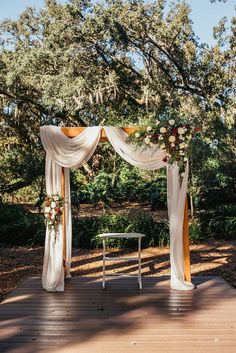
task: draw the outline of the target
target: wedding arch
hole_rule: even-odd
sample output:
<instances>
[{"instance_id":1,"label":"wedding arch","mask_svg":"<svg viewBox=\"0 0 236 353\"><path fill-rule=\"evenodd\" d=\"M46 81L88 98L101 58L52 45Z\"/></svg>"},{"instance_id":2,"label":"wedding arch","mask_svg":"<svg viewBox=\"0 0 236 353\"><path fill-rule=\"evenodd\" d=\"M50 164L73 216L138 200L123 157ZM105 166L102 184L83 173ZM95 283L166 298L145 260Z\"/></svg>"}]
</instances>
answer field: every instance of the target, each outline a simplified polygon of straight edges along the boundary
<instances>
[{"instance_id":1,"label":"wedding arch","mask_svg":"<svg viewBox=\"0 0 236 353\"><path fill-rule=\"evenodd\" d=\"M168 212L170 227L170 256L171 272L170 285L172 289L179 290L191 290L195 287L191 282L189 242L188 207L187 194L188 172L189 168L187 160L184 172L182 182L180 182L179 173L179 167L177 163L169 164L165 161L166 152L153 146L144 149L131 144L127 142L127 138L130 134L139 129L130 127L124 128L109 126L79 127L68 127L42 126L40 129L40 135L43 146L46 152L45 173L47 194L60 194L67 199L63 209L62 222L58 228L57 235L52 233L56 231L46 227L45 249L42 278L42 287L48 291L64 291L64 280L70 276L72 237L71 203L70 198L70 183L69 168L74 167L79 167L86 163L94 153L99 142L109 141L117 153L126 161L132 165L147 170L155 170L165 167L167 171L167 196Z\"/></svg>"}]
</instances>

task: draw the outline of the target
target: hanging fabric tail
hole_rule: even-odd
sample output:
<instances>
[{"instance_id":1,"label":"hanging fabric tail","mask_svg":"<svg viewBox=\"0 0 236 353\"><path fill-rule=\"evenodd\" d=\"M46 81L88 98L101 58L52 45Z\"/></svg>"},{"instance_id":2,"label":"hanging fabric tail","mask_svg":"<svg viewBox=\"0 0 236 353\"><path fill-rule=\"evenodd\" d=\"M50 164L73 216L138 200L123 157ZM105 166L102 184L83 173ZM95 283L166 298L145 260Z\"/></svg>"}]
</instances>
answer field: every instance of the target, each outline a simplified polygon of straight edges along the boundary
<instances>
[{"instance_id":1,"label":"hanging fabric tail","mask_svg":"<svg viewBox=\"0 0 236 353\"><path fill-rule=\"evenodd\" d=\"M94 127L88 128L81 134L72 139L70 139L63 134L60 127L50 126L45 126L40 129L41 140L47 154L46 155L45 175L46 181L46 190L47 194L61 194L62 180L62 167L64 167L65 195L64 215L65 215L65 245L66 250L65 255L65 264L63 264L63 232L62 225L59 225L57 235L54 230L47 227L46 231L44 260L43 267L42 282L43 288L49 291L64 291L64 276L70 277L72 233L71 209L70 188L70 184L69 167L77 166L78 167L84 164L93 154L99 142L101 127Z\"/></svg>"},{"instance_id":2,"label":"hanging fabric tail","mask_svg":"<svg viewBox=\"0 0 236 353\"><path fill-rule=\"evenodd\" d=\"M172 166L167 165L167 194L168 212L170 227L170 252L171 274L171 279L170 284L172 289L179 290L191 290L195 287L193 284L184 280L184 270L183 247L183 230L184 210L187 191L188 173L188 164L187 162L182 183L180 183L179 168L177 164L173 164Z\"/></svg>"}]
</instances>

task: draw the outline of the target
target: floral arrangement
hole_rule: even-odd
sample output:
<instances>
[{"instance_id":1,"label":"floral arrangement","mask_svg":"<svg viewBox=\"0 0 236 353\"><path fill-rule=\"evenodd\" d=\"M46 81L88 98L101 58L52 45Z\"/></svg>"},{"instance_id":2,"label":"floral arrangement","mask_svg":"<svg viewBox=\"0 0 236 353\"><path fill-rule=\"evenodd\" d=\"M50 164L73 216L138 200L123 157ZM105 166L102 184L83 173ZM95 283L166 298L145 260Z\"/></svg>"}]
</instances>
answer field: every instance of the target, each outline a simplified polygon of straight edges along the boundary
<instances>
[{"instance_id":1,"label":"floral arrangement","mask_svg":"<svg viewBox=\"0 0 236 353\"><path fill-rule=\"evenodd\" d=\"M156 126L149 126L144 128L131 134L128 139L128 142L133 143L140 146L152 147L156 147L166 152L166 157L162 160L170 164L175 162L179 165L181 173L185 169L185 165L188 159L189 153L189 144L192 138L194 129L190 125L178 122L174 119L171 119L164 122L156 121Z\"/></svg>"},{"instance_id":2,"label":"floral arrangement","mask_svg":"<svg viewBox=\"0 0 236 353\"><path fill-rule=\"evenodd\" d=\"M46 195L43 203L44 211L45 221L50 230L54 230L56 235L58 232L58 228L62 221L62 216L64 208L65 200L60 194L52 194L50 195Z\"/></svg>"}]
</instances>

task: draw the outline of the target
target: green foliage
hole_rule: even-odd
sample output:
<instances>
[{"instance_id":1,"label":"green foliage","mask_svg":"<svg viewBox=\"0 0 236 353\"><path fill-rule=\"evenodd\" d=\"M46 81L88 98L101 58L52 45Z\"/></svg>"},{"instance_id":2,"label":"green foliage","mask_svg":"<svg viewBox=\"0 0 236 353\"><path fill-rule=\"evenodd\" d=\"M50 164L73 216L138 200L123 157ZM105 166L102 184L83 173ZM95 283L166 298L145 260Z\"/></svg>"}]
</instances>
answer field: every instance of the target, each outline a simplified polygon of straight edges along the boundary
<instances>
[{"instance_id":1,"label":"green foliage","mask_svg":"<svg viewBox=\"0 0 236 353\"><path fill-rule=\"evenodd\" d=\"M195 243L199 243L201 241L205 241L208 239L204 238L203 234L201 230L200 224L195 220L195 221L190 224L189 230L190 242L194 244Z\"/></svg>"},{"instance_id":2,"label":"green foliage","mask_svg":"<svg viewBox=\"0 0 236 353\"><path fill-rule=\"evenodd\" d=\"M133 217L126 215L108 215L101 217L95 217L81 218L75 217L73 220L73 246L88 249L101 247L101 243L97 235L104 232L137 232L144 233L146 236L143 242L143 246L155 246L159 245L163 246L169 243L169 227L166 221L155 222L151 216L144 214L140 214ZM43 245L45 237L45 225L43 215L36 214L32 214L19 205L9 205L0 203L0 235L1 233L0 243L15 245ZM122 245L131 248L137 244L131 240L123 240ZM113 247L119 247L121 244L119 240L110 240L109 245Z\"/></svg>"},{"instance_id":3,"label":"green foliage","mask_svg":"<svg viewBox=\"0 0 236 353\"><path fill-rule=\"evenodd\" d=\"M80 171L76 171L74 176L72 177L73 181L72 186L72 204L79 208L79 203L90 203L95 207L101 200L105 206L109 206L113 202L136 201L144 202L147 201L151 204L152 210L163 208L166 208L166 177L164 173L160 173L156 176L151 173L147 173L143 175L136 169L125 164L120 167L115 176L105 171L98 172L96 176L85 182L85 180Z\"/></svg>"},{"instance_id":4,"label":"green foliage","mask_svg":"<svg viewBox=\"0 0 236 353\"><path fill-rule=\"evenodd\" d=\"M231 240L236 240L236 205L222 205L215 207L215 209L208 209L200 212L199 217L199 221L201 232L205 240L212 239L217 239L222 240L220 239Z\"/></svg>"},{"instance_id":5,"label":"green foliage","mask_svg":"<svg viewBox=\"0 0 236 353\"><path fill-rule=\"evenodd\" d=\"M0 243L15 245L29 245L38 244L43 245L45 236L45 230L44 219L42 215L32 214L25 210L23 206L17 205L9 205L0 203Z\"/></svg>"},{"instance_id":6,"label":"green foliage","mask_svg":"<svg viewBox=\"0 0 236 353\"><path fill-rule=\"evenodd\" d=\"M37 185L36 188L40 189L41 185L40 186L39 176L42 176L44 172L44 153L39 142L38 138L34 139L34 136L29 136L28 131L16 130L10 126L6 126L2 129L0 129L0 193L11 193L22 188L33 184L37 181ZM32 186L35 188L35 185Z\"/></svg>"},{"instance_id":7,"label":"green foliage","mask_svg":"<svg viewBox=\"0 0 236 353\"><path fill-rule=\"evenodd\" d=\"M193 151L191 163L190 187L195 207L202 209L213 208L217 205L236 202L236 192L234 178L236 174L235 125L235 18L229 23L225 18L213 29L216 44L211 47L199 41L193 30L190 15L190 8L185 1L173 1L169 7L165 0L149 2L143 0L107 1L103 4L89 1L69 0L64 5L55 0L46 0L43 9L39 10L29 7L15 20L5 20L0 27L0 194L11 193L37 182L41 185L26 190L36 197L43 194L44 155L35 126L46 124L61 125L143 125L155 124L157 117L160 121L171 114L203 129L202 138L194 139L192 147ZM166 207L166 181L163 173L150 174L131 168L119 159L109 147L105 144L80 172L72 172L72 202L78 206L79 202L90 202L95 205L99 200L107 204L113 201L135 200L151 202L153 209Z\"/></svg>"},{"instance_id":8,"label":"green foliage","mask_svg":"<svg viewBox=\"0 0 236 353\"><path fill-rule=\"evenodd\" d=\"M89 217L85 218L73 217L73 237L72 242L74 247L90 249L101 247L101 242L97 235L106 232L139 232L146 235L142 242L143 246L164 246L169 244L169 225L167 221L156 221L149 215L142 213L134 216L124 215L106 215L102 217ZM45 233L45 225L43 215L37 214L33 214L25 210L25 208L19 205L11 205L0 203L0 243L15 245L44 245ZM203 211L199 215L199 219L194 221L190 226L190 237L191 243L197 243L201 241L208 241L214 239L236 240L236 206L222 206L215 209ZM136 242L129 240L109 239L109 246L114 247L121 247L132 248L136 247Z\"/></svg>"},{"instance_id":9,"label":"green foliage","mask_svg":"<svg viewBox=\"0 0 236 353\"><path fill-rule=\"evenodd\" d=\"M55 1L46 1L44 8L38 11L31 7L27 8L17 20L5 20L1 26L2 39L0 57L0 73L2 105L3 112L14 115L20 123L24 121L45 122L56 124L60 122L90 125L101 122L108 124L139 123L148 116L149 123L153 113L162 114L168 108L176 109L180 114L188 119L193 118L196 125L203 121L211 122L214 116L228 116L229 106L233 107L233 77L232 64L234 56L234 43L233 39L234 21L232 21L231 32L227 33L226 26L219 25L220 29L214 31L221 34L218 43L211 48L200 42L193 31L190 15L191 8L183 1L172 2L169 9L165 0L160 0L151 3L127 0L129 1L107 1L103 4L86 1L69 1L65 4ZM229 38L225 43L222 37Z\"/></svg>"},{"instance_id":10,"label":"green foliage","mask_svg":"<svg viewBox=\"0 0 236 353\"><path fill-rule=\"evenodd\" d=\"M146 235L142 242L143 246L163 246L169 244L169 227L166 221L155 222L151 216L144 214L139 214L139 215L131 217L127 215L116 215L99 217L77 218L73 220L73 244L75 247L86 248L96 248L101 246L101 242L97 235L101 233L110 232L138 232ZM118 247L123 246L130 248L136 246L136 242L129 240L109 239L108 244L112 247Z\"/></svg>"},{"instance_id":11,"label":"green foliage","mask_svg":"<svg viewBox=\"0 0 236 353\"><path fill-rule=\"evenodd\" d=\"M192 189L194 196L195 206L201 209L212 208L226 204L236 204L236 186L235 182L236 168L236 125L234 124L231 128L227 127L224 123L217 119L214 121L214 129L205 138L198 138L193 140L193 152L191 155L191 161L190 176Z\"/></svg>"},{"instance_id":12,"label":"green foliage","mask_svg":"<svg viewBox=\"0 0 236 353\"><path fill-rule=\"evenodd\" d=\"M115 154L113 148L108 144L101 144L98 148L97 152L84 168L76 169L72 170L71 177L72 204L78 207L80 203L90 203L95 206L99 201L103 202L105 206L109 206L111 202L135 201L143 202L148 200L151 204L153 209L162 208L166 208L166 170L152 171L144 171L134 167L125 162L122 158Z\"/></svg>"}]
</instances>

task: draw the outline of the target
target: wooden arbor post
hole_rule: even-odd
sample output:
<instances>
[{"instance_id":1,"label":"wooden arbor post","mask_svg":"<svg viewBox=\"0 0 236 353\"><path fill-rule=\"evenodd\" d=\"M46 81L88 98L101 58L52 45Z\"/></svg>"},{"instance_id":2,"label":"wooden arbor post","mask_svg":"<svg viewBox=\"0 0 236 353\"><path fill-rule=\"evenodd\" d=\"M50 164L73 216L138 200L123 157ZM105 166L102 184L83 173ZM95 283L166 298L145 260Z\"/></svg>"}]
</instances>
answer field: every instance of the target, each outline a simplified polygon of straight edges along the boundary
<instances>
[{"instance_id":1,"label":"wooden arbor post","mask_svg":"<svg viewBox=\"0 0 236 353\"><path fill-rule=\"evenodd\" d=\"M63 263L64 271L65 273L66 255L66 220L64 208L63 207L62 220L62 226L63 244L63 255L62 253ZM61 195L64 199L65 197L65 171L64 167L62 167L61 172Z\"/></svg>"},{"instance_id":2,"label":"wooden arbor post","mask_svg":"<svg viewBox=\"0 0 236 353\"><path fill-rule=\"evenodd\" d=\"M190 258L189 235L188 207L188 199L186 194L183 227L183 245L184 267L184 274L185 280L190 282L191 280ZM62 127L61 130L66 136L71 138L76 136L84 131L87 127ZM63 210L62 222L63 230L63 264L65 268L66 250L66 223L65 214ZM65 178L64 169L62 166L62 182L61 193L62 197L65 197ZM141 129L138 127L124 127L123 130L128 134L130 134ZM108 141L105 130L103 128L101 131L100 142L106 142ZM196 133L202 130L199 128L195 128Z\"/></svg>"},{"instance_id":3,"label":"wooden arbor post","mask_svg":"<svg viewBox=\"0 0 236 353\"><path fill-rule=\"evenodd\" d=\"M184 278L186 281L191 282L191 273L190 256L190 252L189 233L189 228L188 209L188 195L186 195L185 206L184 211L183 230L183 246L184 266Z\"/></svg>"}]
</instances>

